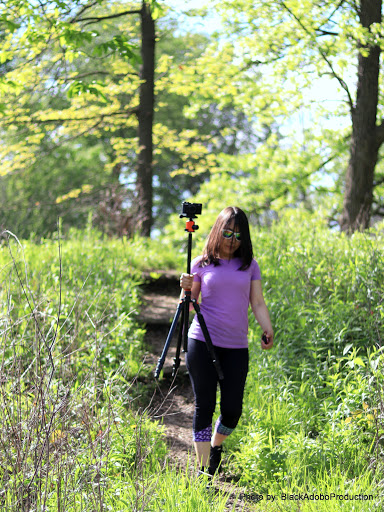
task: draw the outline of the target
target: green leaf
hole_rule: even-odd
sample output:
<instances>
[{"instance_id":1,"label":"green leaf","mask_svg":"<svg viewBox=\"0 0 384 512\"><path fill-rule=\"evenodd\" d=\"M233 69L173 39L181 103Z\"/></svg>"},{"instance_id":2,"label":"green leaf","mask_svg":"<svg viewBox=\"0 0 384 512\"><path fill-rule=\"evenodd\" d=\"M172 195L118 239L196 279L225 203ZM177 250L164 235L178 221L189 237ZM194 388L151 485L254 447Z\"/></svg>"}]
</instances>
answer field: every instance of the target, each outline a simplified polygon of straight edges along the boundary
<instances>
[{"instance_id":1,"label":"green leaf","mask_svg":"<svg viewBox=\"0 0 384 512\"><path fill-rule=\"evenodd\" d=\"M360 365L358 366L364 367L366 366L364 362L361 357L357 357L353 359L353 361L355 365Z\"/></svg>"},{"instance_id":2,"label":"green leaf","mask_svg":"<svg viewBox=\"0 0 384 512\"><path fill-rule=\"evenodd\" d=\"M139 51L139 48L135 45L131 43L122 35L117 35L113 39L104 42L95 46L92 52L94 56L102 56L107 54L111 52L115 54L128 61L130 61L134 64L139 64L142 62Z\"/></svg>"},{"instance_id":3,"label":"green leaf","mask_svg":"<svg viewBox=\"0 0 384 512\"><path fill-rule=\"evenodd\" d=\"M164 10L160 3L156 0L150 0L149 5L150 5L151 11L152 19L155 20L159 19L164 12Z\"/></svg>"},{"instance_id":4,"label":"green leaf","mask_svg":"<svg viewBox=\"0 0 384 512\"><path fill-rule=\"evenodd\" d=\"M95 81L90 84L84 82L79 80L80 81L74 81L68 86L67 93L68 98L72 98L76 96L80 96L80 95L85 93L89 93L95 96L102 101L106 103L109 101L106 96L102 90L103 84L99 82L95 82Z\"/></svg>"},{"instance_id":5,"label":"green leaf","mask_svg":"<svg viewBox=\"0 0 384 512\"><path fill-rule=\"evenodd\" d=\"M6 17L6 14L3 14L0 18L0 24L1 22L5 23L6 26L8 30L12 33L13 33L18 29L19 29L21 25L11 20Z\"/></svg>"}]
</instances>

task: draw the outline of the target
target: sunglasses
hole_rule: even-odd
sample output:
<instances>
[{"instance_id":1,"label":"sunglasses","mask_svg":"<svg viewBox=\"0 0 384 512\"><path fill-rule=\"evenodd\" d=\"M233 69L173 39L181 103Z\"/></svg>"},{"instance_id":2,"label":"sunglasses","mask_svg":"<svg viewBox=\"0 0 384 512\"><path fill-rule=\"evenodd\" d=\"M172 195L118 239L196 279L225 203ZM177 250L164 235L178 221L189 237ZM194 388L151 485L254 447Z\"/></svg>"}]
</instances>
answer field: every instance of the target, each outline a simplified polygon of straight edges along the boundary
<instances>
[{"instance_id":1,"label":"sunglasses","mask_svg":"<svg viewBox=\"0 0 384 512\"><path fill-rule=\"evenodd\" d=\"M234 235L237 241L241 241L241 233L239 232L234 232L233 230L229 229L223 229L222 234L222 236L226 239L231 239Z\"/></svg>"}]
</instances>

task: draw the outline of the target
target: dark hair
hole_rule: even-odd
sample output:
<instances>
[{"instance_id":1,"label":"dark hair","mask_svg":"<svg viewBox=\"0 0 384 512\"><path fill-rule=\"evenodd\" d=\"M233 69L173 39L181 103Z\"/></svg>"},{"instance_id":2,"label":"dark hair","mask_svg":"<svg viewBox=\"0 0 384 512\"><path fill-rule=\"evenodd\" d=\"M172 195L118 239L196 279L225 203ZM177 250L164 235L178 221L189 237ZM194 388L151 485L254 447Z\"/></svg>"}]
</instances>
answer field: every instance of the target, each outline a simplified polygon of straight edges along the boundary
<instances>
[{"instance_id":1,"label":"dark hair","mask_svg":"<svg viewBox=\"0 0 384 512\"><path fill-rule=\"evenodd\" d=\"M245 213L239 207L228 207L220 212L211 230L206 243L200 265L204 267L212 263L216 266L219 265L219 256L220 246L222 242L222 232L234 219L234 224L241 234L241 242L237 250L235 251L233 256L243 260L239 270L246 270L251 264L253 257L253 250L250 235L248 219ZM231 243L235 243L233 239Z\"/></svg>"}]
</instances>

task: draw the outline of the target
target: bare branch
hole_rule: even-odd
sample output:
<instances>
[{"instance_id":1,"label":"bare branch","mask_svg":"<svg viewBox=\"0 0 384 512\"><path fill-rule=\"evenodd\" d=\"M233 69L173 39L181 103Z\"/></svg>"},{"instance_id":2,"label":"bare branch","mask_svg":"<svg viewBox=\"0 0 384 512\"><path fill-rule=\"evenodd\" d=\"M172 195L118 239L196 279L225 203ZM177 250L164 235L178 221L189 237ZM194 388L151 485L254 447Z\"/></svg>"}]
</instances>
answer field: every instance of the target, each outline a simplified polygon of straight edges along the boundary
<instances>
[{"instance_id":1,"label":"bare branch","mask_svg":"<svg viewBox=\"0 0 384 512\"><path fill-rule=\"evenodd\" d=\"M317 32L319 36L337 36L340 35L336 32L333 32L321 29L316 29L316 33Z\"/></svg>"},{"instance_id":2,"label":"bare branch","mask_svg":"<svg viewBox=\"0 0 384 512\"><path fill-rule=\"evenodd\" d=\"M79 17L83 15L86 11L99 4L98 0L91 2L88 4L82 7L80 11L70 20L70 23L74 23L77 22Z\"/></svg>"},{"instance_id":3,"label":"bare branch","mask_svg":"<svg viewBox=\"0 0 384 512\"><path fill-rule=\"evenodd\" d=\"M330 21L335 14L345 2L347 0L340 0L337 6L336 5L333 11L332 11L327 20L327 22L331 22Z\"/></svg>"},{"instance_id":4,"label":"bare branch","mask_svg":"<svg viewBox=\"0 0 384 512\"><path fill-rule=\"evenodd\" d=\"M137 73L130 73L112 74L108 71L98 70L94 70L96 71L91 71L89 72L76 75L76 76L64 78L60 77L62 81L62 82L66 83L75 80L77 80L85 78L89 76L98 75L113 76L113 78L118 78L130 76L138 77L140 75Z\"/></svg>"},{"instance_id":5,"label":"bare branch","mask_svg":"<svg viewBox=\"0 0 384 512\"><path fill-rule=\"evenodd\" d=\"M100 22L109 19L113 19L127 15L141 14L141 10L128 10L130 11L125 11L111 15L96 17L89 17L81 18L76 21L81 22L87 21L88 22L84 24L87 25Z\"/></svg>"},{"instance_id":6,"label":"bare branch","mask_svg":"<svg viewBox=\"0 0 384 512\"><path fill-rule=\"evenodd\" d=\"M70 82L70 81L82 79L90 76L97 75L103 75L108 76L112 74L108 71L100 70L94 70L96 71L92 71L85 73L79 74L73 77L62 78L62 81L66 83L66 82Z\"/></svg>"},{"instance_id":7,"label":"bare branch","mask_svg":"<svg viewBox=\"0 0 384 512\"><path fill-rule=\"evenodd\" d=\"M245 71L249 69L254 66L258 66L267 65L272 63L277 62L283 58L283 56L279 55L279 56L264 61L258 60L249 60L241 69L241 71Z\"/></svg>"},{"instance_id":8,"label":"bare branch","mask_svg":"<svg viewBox=\"0 0 384 512\"><path fill-rule=\"evenodd\" d=\"M22 126L27 125L27 126L31 123L40 124L53 123L57 124L70 122L89 121L99 119L98 123L106 118L123 115L130 115L134 114L137 115L139 111L139 107L135 107L130 109L119 111L114 112L107 114L101 114L98 116L94 116L78 118L53 118L41 120L42 119L29 118L27 122L23 123L17 122L17 126ZM10 121L7 123L2 123L3 127L14 125L15 123L14 121Z\"/></svg>"}]
</instances>

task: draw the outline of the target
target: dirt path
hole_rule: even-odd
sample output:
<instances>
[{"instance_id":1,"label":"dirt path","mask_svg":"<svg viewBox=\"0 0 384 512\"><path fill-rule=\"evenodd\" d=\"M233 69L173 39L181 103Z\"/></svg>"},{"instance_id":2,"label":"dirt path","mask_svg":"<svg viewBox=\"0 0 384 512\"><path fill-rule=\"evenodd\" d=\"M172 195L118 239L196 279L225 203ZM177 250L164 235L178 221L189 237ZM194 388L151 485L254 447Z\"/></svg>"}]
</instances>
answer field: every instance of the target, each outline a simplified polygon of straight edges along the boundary
<instances>
[{"instance_id":1,"label":"dirt path","mask_svg":"<svg viewBox=\"0 0 384 512\"><path fill-rule=\"evenodd\" d=\"M166 431L167 443L171 453L171 459L176 462L181 468L185 469L190 458L193 453L191 430L193 415L193 395L186 369L183 354L181 354L181 362L176 378L172 378L173 360L175 356L177 340L177 333L175 333L163 366L163 371L151 409L155 419L162 418ZM145 363L155 370L159 358L162 353L169 329L179 301L179 286L178 282L179 274L169 272L154 280L151 276L147 275L147 284L143 287L142 302L143 302L139 320L145 324L146 330L145 342L148 349Z\"/></svg>"},{"instance_id":2,"label":"dirt path","mask_svg":"<svg viewBox=\"0 0 384 512\"><path fill-rule=\"evenodd\" d=\"M168 351L163 367L163 376L159 381L155 396L151 405L153 418L160 419L165 427L167 444L170 451L170 460L183 471L194 462L194 455L192 437L192 424L194 407L192 391L184 360L185 355L181 354L181 363L176 378L172 378L173 359L175 355L177 340L177 333L176 331ZM173 272L159 273L157 278L153 279L153 274L146 274L146 283L142 288L142 306L139 319L146 326L146 335L145 340L148 350L145 363L154 369L162 352L178 303L179 291L179 273ZM217 485L229 495L228 510L233 510L232 505L235 499L235 490L233 484L227 481L224 474L217 481ZM243 500L239 500L236 505L235 512L249 512L257 510L254 506Z\"/></svg>"}]
</instances>

